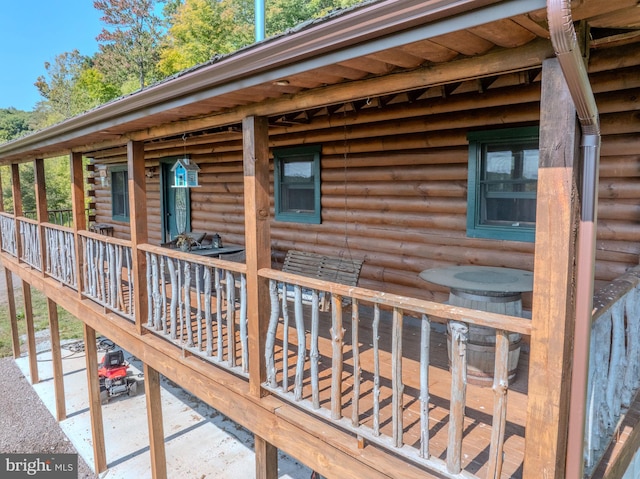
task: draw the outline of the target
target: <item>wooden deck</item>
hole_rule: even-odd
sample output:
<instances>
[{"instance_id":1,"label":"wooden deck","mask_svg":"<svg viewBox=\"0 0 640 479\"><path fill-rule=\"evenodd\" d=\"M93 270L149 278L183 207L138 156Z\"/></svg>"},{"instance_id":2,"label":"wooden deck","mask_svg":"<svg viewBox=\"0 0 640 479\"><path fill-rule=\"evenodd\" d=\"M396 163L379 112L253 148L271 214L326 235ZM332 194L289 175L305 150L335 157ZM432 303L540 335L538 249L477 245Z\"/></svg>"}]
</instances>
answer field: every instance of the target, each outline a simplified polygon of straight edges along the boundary
<instances>
[{"instance_id":1,"label":"wooden deck","mask_svg":"<svg viewBox=\"0 0 640 479\"><path fill-rule=\"evenodd\" d=\"M402 317L402 399L400 407L402 419L402 447L393 446L395 413L399 407L394 403L393 358L393 307L381 306L377 346L374 340L374 308L363 299L341 307L343 329L340 381L335 381L335 338L331 330L334 312L318 312L318 387L318 407L314 407L312 318L313 306L303 304L304 356L300 396L295 395L299 340L291 306L289 324L285 331L282 311L278 315L274 353L275 387L264 384L275 395L295 406L301 413L289 419L310 432L322 435L316 428L318 423L305 420L310 414L323 419L329 428L339 428L351 434L355 443L365 448L381 448L403 457L426 469L424 460L418 454L424 430L421 425L420 361L423 319L404 313ZM242 340L243 266L211 259L213 275L208 305L206 299L206 288L186 287L179 292L190 291L179 302L178 310L190 309L191 319L176 317L175 337L172 337L171 298L172 290L169 284L164 284L165 313L160 322L147 323L146 327L186 353L233 372L248 381L248 371L244 370L246 347ZM428 456L445 463L450 445L452 378L448 368L446 327L432 316L429 355L428 382ZM486 477L491 461L491 441L496 394L492 388L469 384L466 388L462 446L462 473L450 477ZM504 461L499 477L523 478L529 359L525 337L515 379L509 384L504 441ZM618 477L640 442L637 421L640 402L637 394L630 408L626 409L603 460L594 471L592 477ZM625 276L620 294L606 294L615 303L630 287ZM379 396L375 398L376 368L376 346L378 350ZM332 417L334 397L339 397L339 418ZM235 291L230 296L225 284L235 284ZM369 430L370 435L354 433L357 428ZM206 322L206 309L212 322L208 331ZM358 375L354 369L355 356L359 358ZM227 273L235 274L235 281L228 282ZM335 396L335 382L340 385L340 394ZM122 284L127 285L128 275L122 275ZM356 322L351 315L354 310L359 312ZM129 304L129 294L123 294L124 302ZM183 272L192 271L181 262ZM635 305L633 296L624 301ZM353 347L356 330L357 348ZM437 304L432 309L441 310Z\"/></svg>"},{"instance_id":2,"label":"wooden deck","mask_svg":"<svg viewBox=\"0 0 640 479\"><path fill-rule=\"evenodd\" d=\"M430 341L429 396L429 437L430 456L445 460L448 438L451 385L451 375L448 367L446 335L443 325L433 326ZM494 394L492 388L469 385L467 388L463 446L463 470L479 477L485 477L491 439L491 429ZM403 362L402 367L404 412L403 417L404 443L419 449L420 435L420 320L405 316L403 331ZM509 390L505 444L505 460L501 477L517 478L522 477L527 398L528 354L522 352L516 377ZM374 408L373 388L375 364L371 323L373 316L361 308L359 326L360 371L359 424L373 428ZM380 384L379 411L381 435L392 437L392 398L391 317L383 315L380 322L379 337L380 359L379 363L381 379ZM319 355L320 402L322 409L330 409L332 373L331 366L332 344L329 330L331 323L330 314L322 313L320 322ZM351 419L353 408L354 370L352 348L352 334L350 327L346 327L344 342L344 366L342 374L342 416ZM283 371L283 350L287 351L288 365L294 365L297 360L297 345L290 342L287 349L283 345L284 330L281 324L278 330L276 371ZM302 401L311 403L312 395L310 363L306 360ZM295 373L291 370L288 380L288 393L292 392ZM308 313L305 317L305 330L310 331L310 321ZM296 330L290 326L288 338L296 338ZM278 374L278 384L282 384L282 374ZM311 348L307 334L307 352Z\"/></svg>"},{"instance_id":3,"label":"wooden deck","mask_svg":"<svg viewBox=\"0 0 640 479\"><path fill-rule=\"evenodd\" d=\"M270 279L271 308L268 335L259 339L265 341L267 380L262 386L299 409L299 427L313 432L319 423L300 419L313 415L353 436L359 446L380 448L426 469L443 472L448 477L523 477L528 384L527 336L531 333L529 320L425 301L292 275L276 270L262 269L259 274ZM249 381L246 265L218 259L203 258L146 245L149 314L144 326L183 351L230 371ZM599 438L588 465L595 478L606 470L606 477L616 477L640 440L636 417L638 398L634 401L638 353L637 326L638 317L634 313L640 300L640 270L634 270L617 279L596 295L597 312L594 316L594 338L609 338L592 345L592 365L595 411L588 424L603 425L602 431L589 437ZM48 262L44 266L48 275L74 289L80 286L84 296L131 321L135 320L131 302L131 256L128 242L84 232L81 236L85 264L96 264L90 276L85 265L82 282L77 283L71 237L68 231L55 227L46 242ZM442 318L515 331L524 336L516 378L504 389L452 381L448 361L446 329ZM328 313L302 299L300 290L320 292L335 302ZM283 286L297 288L296 297L282 301ZM500 422L503 407L506 412L504 427ZM65 254L71 256L57 262L56 257ZM622 373L628 381L616 380ZM343 333L332 331L336 324ZM609 418L623 418L623 424Z\"/></svg>"},{"instance_id":4,"label":"wooden deck","mask_svg":"<svg viewBox=\"0 0 640 479\"><path fill-rule=\"evenodd\" d=\"M304 306L306 351L301 399L294 398L295 366L298 361L297 329L291 324L285 333L282 317L278 326L275 350L275 366L278 386L273 392L311 414L330 419L333 374L332 363L331 312L321 312L318 345L319 409L314 409L311 364L311 306ZM372 323L374 309L361 305L359 309L358 338L360 379L358 407L358 423L374 432L376 401L380 407L377 413L381 442L393 436L392 331L391 313L387 311L381 313L378 344L379 354L380 393L377 401L374 397L375 366ZM207 352L207 329L204 321L196 315L196 294L191 293L191 330L187 329L188 322L179 323L173 344L202 358L241 374L242 352L239 306L235 310L235 320L232 326L226 321L227 301L221 301L221 322L216 321L216 300L212 299L211 350ZM442 324L432 323L430 343L429 392L429 456L446 461L450 417L451 375L448 368L446 327ZM462 470L477 477L486 477L491 440L494 399L494 389L470 384L467 388L462 449ZM420 448L420 355L421 319L404 316L402 341L403 357L402 365L403 393L403 439L407 457L418 457L409 450ZM527 400L528 354L525 346L521 352L516 377L509 386L504 447L504 461L501 478L522 478ZM344 348L343 353L341 420L336 425L353 423L354 389L354 361L351 322L345 320ZM155 332L170 340L171 325L168 313L165 317L166 328ZM231 326L236 340L230 350L227 340ZM344 308L345 317L350 316L351 306ZM234 361L230 361L229 350L234 353ZM379 447L363 440L367 447ZM189 347L189 338L194 338L193 345ZM285 382L283 370L289 371Z\"/></svg>"}]
</instances>

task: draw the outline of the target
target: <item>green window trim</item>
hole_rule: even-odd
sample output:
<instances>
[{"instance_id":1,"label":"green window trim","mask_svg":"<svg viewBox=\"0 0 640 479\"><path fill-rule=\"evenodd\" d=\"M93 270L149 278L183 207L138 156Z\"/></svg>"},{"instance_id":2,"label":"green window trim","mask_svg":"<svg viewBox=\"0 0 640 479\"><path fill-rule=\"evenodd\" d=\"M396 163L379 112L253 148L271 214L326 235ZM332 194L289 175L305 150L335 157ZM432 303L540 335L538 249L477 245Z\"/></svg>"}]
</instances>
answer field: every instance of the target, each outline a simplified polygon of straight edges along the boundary
<instances>
[{"instance_id":1,"label":"green window trim","mask_svg":"<svg viewBox=\"0 0 640 479\"><path fill-rule=\"evenodd\" d=\"M531 200L535 202L537 181L523 179L505 180L490 180L483 178L483 166L486 152L489 146L516 146L539 141L539 130L537 126L477 132L469 132L467 136L469 143L468 174L467 220L467 237L530 242L535 242L535 217L533 221L521 222L516 222L510 225L506 221L501 224L495 220L493 225L483 221L486 214L482 212L482 205L487 199L497 201L504 199L511 199L523 201ZM501 192L497 187L492 191L492 185L519 185L522 191L515 191Z\"/></svg>"},{"instance_id":2,"label":"green window trim","mask_svg":"<svg viewBox=\"0 0 640 479\"><path fill-rule=\"evenodd\" d=\"M275 219L279 221L315 224L321 224L320 179L320 146L306 146L274 150L274 193Z\"/></svg>"},{"instance_id":3,"label":"green window trim","mask_svg":"<svg viewBox=\"0 0 640 479\"><path fill-rule=\"evenodd\" d=\"M111 188L111 195L112 217L113 221L120 221L127 222L130 220L129 205L128 178L128 166L114 166L109 169Z\"/></svg>"}]
</instances>

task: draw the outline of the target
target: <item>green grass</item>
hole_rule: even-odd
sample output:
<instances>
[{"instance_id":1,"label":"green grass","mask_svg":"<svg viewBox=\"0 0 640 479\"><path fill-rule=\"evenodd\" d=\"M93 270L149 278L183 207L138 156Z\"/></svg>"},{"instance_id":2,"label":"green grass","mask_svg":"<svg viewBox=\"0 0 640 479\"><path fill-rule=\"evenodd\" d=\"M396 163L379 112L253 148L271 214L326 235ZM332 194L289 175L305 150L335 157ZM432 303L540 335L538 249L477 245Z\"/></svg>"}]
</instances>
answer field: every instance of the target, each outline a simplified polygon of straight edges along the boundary
<instances>
[{"instance_id":1,"label":"green grass","mask_svg":"<svg viewBox=\"0 0 640 479\"><path fill-rule=\"evenodd\" d=\"M65 310L59 307L58 314L60 336L62 340L83 338L82 322L69 313ZM34 319L34 327L36 331L44 330L49 328L47 304L47 300L45 296L36 289L32 288L32 307ZM9 311L8 305L2 304L0 307L0 357L12 356L12 344ZM15 292L16 312L19 336L26 334L26 326L23 297L21 289L16 288ZM21 344L25 343L21 339Z\"/></svg>"}]
</instances>

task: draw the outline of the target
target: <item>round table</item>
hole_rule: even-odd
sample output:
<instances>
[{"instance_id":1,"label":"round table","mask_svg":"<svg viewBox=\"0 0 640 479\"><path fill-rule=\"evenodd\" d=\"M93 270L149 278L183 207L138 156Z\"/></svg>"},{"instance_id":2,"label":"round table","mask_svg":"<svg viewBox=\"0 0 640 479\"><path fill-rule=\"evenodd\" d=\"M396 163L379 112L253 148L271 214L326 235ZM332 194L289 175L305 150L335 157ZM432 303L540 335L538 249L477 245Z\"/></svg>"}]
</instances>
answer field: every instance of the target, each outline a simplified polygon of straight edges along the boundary
<instances>
[{"instance_id":1,"label":"round table","mask_svg":"<svg viewBox=\"0 0 640 479\"><path fill-rule=\"evenodd\" d=\"M483 311L487 311L514 316L522 317L522 293L533 291L533 273L525 270L497 267L463 265L429 269L419 273L420 278L428 282L450 288L449 304ZM467 347L467 376L470 383L488 386L492 384L495 364L495 329L469 324L469 337ZM517 333L509 333L510 349L508 364L509 379L513 379L516 373L520 350L521 335Z\"/></svg>"}]
</instances>

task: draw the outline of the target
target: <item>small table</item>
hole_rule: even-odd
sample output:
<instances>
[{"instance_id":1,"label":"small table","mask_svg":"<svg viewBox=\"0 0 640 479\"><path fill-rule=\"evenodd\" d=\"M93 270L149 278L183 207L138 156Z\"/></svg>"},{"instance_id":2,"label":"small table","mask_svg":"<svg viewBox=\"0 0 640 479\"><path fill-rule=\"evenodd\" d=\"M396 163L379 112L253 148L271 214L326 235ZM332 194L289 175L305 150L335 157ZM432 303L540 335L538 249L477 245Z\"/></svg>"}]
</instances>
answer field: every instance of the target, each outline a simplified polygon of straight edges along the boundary
<instances>
[{"instance_id":1,"label":"small table","mask_svg":"<svg viewBox=\"0 0 640 479\"><path fill-rule=\"evenodd\" d=\"M533 291L533 272L510 268L463 265L429 269L419 273L420 278L428 282L441 285L450 288L449 305L522 317L522 293ZM486 327L469 325L469 338L467 346L468 379L471 384L492 385L495 363L495 329ZM517 333L509 333L510 342L509 365L509 379L514 379L519 358L521 335Z\"/></svg>"},{"instance_id":2,"label":"small table","mask_svg":"<svg viewBox=\"0 0 640 479\"><path fill-rule=\"evenodd\" d=\"M244 246L234 245L228 245L220 248L212 247L208 247L194 248L185 252L201 256L207 256L218 257L218 255L223 254L235 253L240 252L245 250Z\"/></svg>"},{"instance_id":3,"label":"small table","mask_svg":"<svg viewBox=\"0 0 640 479\"><path fill-rule=\"evenodd\" d=\"M95 223L95 224L91 226L90 231L101 234L109 236L114 236L114 229L113 225L108 224L104 223Z\"/></svg>"},{"instance_id":4,"label":"small table","mask_svg":"<svg viewBox=\"0 0 640 479\"><path fill-rule=\"evenodd\" d=\"M497 267L463 265L429 269L421 272L419 275L423 280L450 288L450 301L452 305L465 306L466 300L490 303L485 306L472 308L507 314L521 316L522 312L518 311L511 312L496 305L521 301L521 292L533 291L533 273L525 270Z\"/></svg>"}]
</instances>

